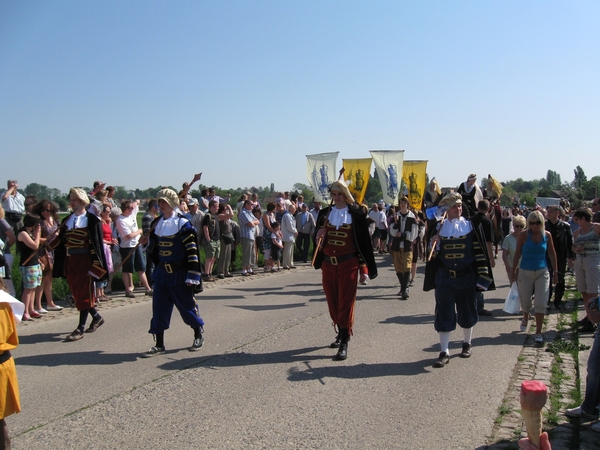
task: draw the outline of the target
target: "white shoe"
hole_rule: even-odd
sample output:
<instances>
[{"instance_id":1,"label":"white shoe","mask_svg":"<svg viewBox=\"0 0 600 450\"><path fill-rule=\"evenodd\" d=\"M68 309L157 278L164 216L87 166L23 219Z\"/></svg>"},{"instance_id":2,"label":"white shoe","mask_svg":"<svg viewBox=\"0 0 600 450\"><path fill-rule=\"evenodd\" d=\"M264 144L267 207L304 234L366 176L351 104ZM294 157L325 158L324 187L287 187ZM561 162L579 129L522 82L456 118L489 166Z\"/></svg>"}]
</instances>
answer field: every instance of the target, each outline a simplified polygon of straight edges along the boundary
<instances>
[{"instance_id":1,"label":"white shoe","mask_svg":"<svg viewBox=\"0 0 600 450\"><path fill-rule=\"evenodd\" d=\"M64 308L58 305L53 305L55 306L49 306L47 309L47 311L60 311Z\"/></svg>"},{"instance_id":2,"label":"white shoe","mask_svg":"<svg viewBox=\"0 0 600 450\"><path fill-rule=\"evenodd\" d=\"M46 314L48 311L46 309L42 308L37 310L36 311L40 314Z\"/></svg>"},{"instance_id":3,"label":"white shoe","mask_svg":"<svg viewBox=\"0 0 600 450\"><path fill-rule=\"evenodd\" d=\"M579 418L583 417L585 419L594 419L594 420L598 418L598 415L595 415L587 413L581 409L581 406L575 408L567 409L564 414L569 417L572 418ZM598 430L596 431L600 431L600 425L598 425Z\"/></svg>"}]
</instances>

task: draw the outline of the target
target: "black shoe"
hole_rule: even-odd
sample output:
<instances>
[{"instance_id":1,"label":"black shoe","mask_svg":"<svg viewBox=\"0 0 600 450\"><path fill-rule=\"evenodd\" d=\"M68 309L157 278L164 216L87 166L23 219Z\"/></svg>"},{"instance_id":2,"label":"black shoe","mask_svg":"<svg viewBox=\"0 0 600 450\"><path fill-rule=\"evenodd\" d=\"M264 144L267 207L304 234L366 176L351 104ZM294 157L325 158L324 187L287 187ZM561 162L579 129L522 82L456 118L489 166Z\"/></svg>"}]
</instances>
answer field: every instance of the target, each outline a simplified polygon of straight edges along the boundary
<instances>
[{"instance_id":1,"label":"black shoe","mask_svg":"<svg viewBox=\"0 0 600 450\"><path fill-rule=\"evenodd\" d=\"M409 297L408 293L408 289L406 290L405 291L400 293L402 300L407 300Z\"/></svg>"},{"instance_id":2,"label":"black shoe","mask_svg":"<svg viewBox=\"0 0 600 450\"><path fill-rule=\"evenodd\" d=\"M92 333L96 331L99 327L105 323L104 319L101 317L97 320L93 320L88 328L85 332L88 333Z\"/></svg>"},{"instance_id":3,"label":"black shoe","mask_svg":"<svg viewBox=\"0 0 600 450\"><path fill-rule=\"evenodd\" d=\"M492 312L489 311L485 309L480 310L482 311L478 311L478 315L481 316L492 316Z\"/></svg>"},{"instance_id":4,"label":"black shoe","mask_svg":"<svg viewBox=\"0 0 600 450\"><path fill-rule=\"evenodd\" d=\"M596 331L596 329L594 325L591 321L589 321L584 324L578 330L579 333L592 333Z\"/></svg>"},{"instance_id":5,"label":"black shoe","mask_svg":"<svg viewBox=\"0 0 600 450\"><path fill-rule=\"evenodd\" d=\"M433 366L439 368L444 367L445 365L449 363L449 357L448 353L444 352L440 352L438 359L434 362Z\"/></svg>"},{"instance_id":6,"label":"black shoe","mask_svg":"<svg viewBox=\"0 0 600 450\"><path fill-rule=\"evenodd\" d=\"M335 341L330 344L330 348L339 348L341 343L341 341L339 335L340 334L338 334L335 339Z\"/></svg>"},{"instance_id":7,"label":"black shoe","mask_svg":"<svg viewBox=\"0 0 600 450\"><path fill-rule=\"evenodd\" d=\"M459 356L463 358L468 358L471 356L472 352L472 348L471 344L463 342L462 347L462 351Z\"/></svg>"},{"instance_id":8,"label":"black shoe","mask_svg":"<svg viewBox=\"0 0 600 450\"><path fill-rule=\"evenodd\" d=\"M337 353L335 357L336 360L343 360L347 359L347 355L348 343L340 343L340 346Z\"/></svg>"},{"instance_id":9,"label":"black shoe","mask_svg":"<svg viewBox=\"0 0 600 450\"><path fill-rule=\"evenodd\" d=\"M200 350L203 345L204 341L204 338L202 334L201 334L199 338L194 339L192 346L189 349L191 352Z\"/></svg>"}]
</instances>

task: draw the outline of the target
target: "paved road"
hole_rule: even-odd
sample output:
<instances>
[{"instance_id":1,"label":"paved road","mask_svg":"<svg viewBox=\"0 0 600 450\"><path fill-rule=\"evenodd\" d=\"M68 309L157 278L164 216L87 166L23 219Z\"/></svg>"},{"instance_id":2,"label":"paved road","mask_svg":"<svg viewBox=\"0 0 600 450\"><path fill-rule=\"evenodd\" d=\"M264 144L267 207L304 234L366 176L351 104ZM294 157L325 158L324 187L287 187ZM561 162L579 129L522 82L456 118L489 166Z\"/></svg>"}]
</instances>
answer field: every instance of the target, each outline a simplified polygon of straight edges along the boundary
<instances>
[{"instance_id":1,"label":"paved road","mask_svg":"<svg viewBox=\"0 0 600 450\"><path fill-rule=\"evenodd\" d=\"M320 273L309 268L250 279L205 291L199 298L201 313L207 323L205 347L198 353L187 352L193 336L175 311L171 329L166 332L167 354L146 360L138 356L153 344L147 331L151 314L150 301L105 310L106 325L74 344L61 341L74 328L78 319L73 315L20 327L21 344L15 353L22 397L23 413L7 418L15 449L202 448L335 448L474 449L486 444L525 337L516 331L519 320L500 311L508 288L502 268L495 271L500 289L487 295L487 305L495 317L482 319L475 329L471 359L458 358L462 336L460 329L452 334L450 365L440 369L431 368L440 348L433 327L433 294L420 291L421 274L409 300L398 300L397 280L387 258L377 257L381 276L359 290L354 336L349 345L349 357L344 363L331 360L336 351L327 347L334 337L320 285Z\"/></svg>"}]
</instances>

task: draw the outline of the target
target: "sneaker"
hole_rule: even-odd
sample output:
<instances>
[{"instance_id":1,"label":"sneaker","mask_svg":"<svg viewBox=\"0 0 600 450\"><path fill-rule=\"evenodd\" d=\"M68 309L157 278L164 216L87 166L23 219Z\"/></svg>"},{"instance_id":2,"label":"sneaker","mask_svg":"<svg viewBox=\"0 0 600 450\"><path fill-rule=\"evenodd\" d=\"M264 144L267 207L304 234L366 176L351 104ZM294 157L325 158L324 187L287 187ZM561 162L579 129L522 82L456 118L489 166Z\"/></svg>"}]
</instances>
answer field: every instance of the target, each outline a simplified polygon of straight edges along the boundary
<instances>
[{"instance_id":1,"label":"sneaker","mask_svg":"<svg viewBox=\"0 0 600 450\"><path fill-rule=\"evenodd\" d=\"M468 343L463 342L462 347L462 351L459 356L463 358L468 358L471 356L472 352L472 345Z\"/></svg>"},{"instance_id":2,"label":"sneaker","mask_svg":"<svg viewBox=\"0 0 600 450\"><path fill-rule=\"evenodd\" d=\"M131 291L126 291L125 294L126 297L131 298L135 298L135 296L133 292Z\"/></svg>"},{"instance_id":3,"label":"sneaker","mask_svg":"<svg viewBox=\"0 0 600 450\"><path fill-rule=\"evenodd\" d=\"M449 363L449 354L445 352L440 352L438 359L434 362L433 366L439 368L443 367L447 364Z\"/></svg>"},{"instance_id":4,"label":"sneaker","mask_svg":"<svg viewBox=\"0 0 600 450\"><path fill-rule=\"evenodd\" d=\"M593 431L598 432L600 433L600 421L594 424L590 427Z\"/></svg>"},{"instance_id":5,"label":"sneaker","mask_svg":"<svg viewBox=\"0 0 600 450\"><path fill-rule=\"evenodd\" d=\"M202 334L201 335L199 338L194 339L192 346L189 349L189 351L198 351L202 347L204 342L204 338Z\"/></svg>"},{"instance_id":6,"label":"sneaker","mask_svg":"<svg viewBox=\"0 0 600 450\"><path fill-rule=\"evenodd\" d=\"M79 329L76 329L69 335L65 338L66 343L67 342L71 342L79 340L83 338L84 336L82 331L78 328Z\"/></svg>"},{"instance_id":7,"label":"sneaker","mask_svg":"<svg viewBox=\"0 0 600 450\"><path fill-rule=\"evenodd\" d=\"M35 311L39 314L43 314L42 315L47 313L48 311L46 309L42 308L39 309Z\"/></svg>"},{"instance_id":8,"label":"sneaker","mask_svg":"<svg viewBox=\"0 0 600 450\"><path fill-rule=\"evenodd\" d=\"M59 311L63 310L63 307L56 305L52 305L54 306L49 306L47 307L47 311Z\"/></svg>"},{"instance_id":9,"label":"sneaker","mask_svg":"<svg viewBox=\"0 0 600 450\"><path fill-rule=\"evenodd\" d=\"M158 347L154 346L146 352L141 355L141 356L145 358L149 358L157 355L165 353L165 347Z\"/></svg>"},{"instance_id":10,"label":"sneaker","mask_svg":"<svg viewBox=\"0 0 600 450\"><path fill-rule=\"evenodd\" d=\"M543 336L542 334L537 334L535 337L534 342L537 344L543 344L544 341Z\"/></svg>"},{"instance_id":11,"label":"sneaker","mask_svg":"<svg viewBox=\"0 0 600 450\"><path fill-rule=\"evenodd\" d=\"M101 317L97 320L93 320L88 328L85 332L88 333L92 333L96 331L99 327L105 323L105 320Z\"/></svg>"},{"instance_id":12,"label":"sneaker","mask_svg":"<svg viewBox=\"0 0 600 450\"><path fill-rule=\"evenodd\" d=\"M526 332L528 327L528 321L524 320L522 320L520 326L520 331L522 332Z\"/></svg>"},{"instance_id":13,"label":"sneaker","mask_svg":"<svg viewBox=\"0 0 600 450\"><path fill-rule=\"evenodd\" d=\"M586 419L595 420L598 418L598 415L590 414L582 410L581 406L578 407L565 410L564 414L569 417L572 418L582 418Z\"/></svg>"}]
</instances>

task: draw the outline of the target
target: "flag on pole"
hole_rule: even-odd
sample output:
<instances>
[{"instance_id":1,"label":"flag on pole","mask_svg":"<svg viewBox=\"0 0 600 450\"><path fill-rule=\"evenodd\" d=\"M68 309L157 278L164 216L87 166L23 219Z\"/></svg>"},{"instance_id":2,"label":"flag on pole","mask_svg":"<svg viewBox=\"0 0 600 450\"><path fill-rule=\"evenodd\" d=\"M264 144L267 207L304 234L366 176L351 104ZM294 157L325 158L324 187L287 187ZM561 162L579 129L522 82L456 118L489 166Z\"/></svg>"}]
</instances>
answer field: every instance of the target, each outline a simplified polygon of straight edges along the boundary
<instances>
[{"instance_id":1,"label":"flag on pole","mask_svg":"<svg viewBox=\"0 0 600 450\"><path fill-rule=\"evenodd\" d=\"M319 154L307 155L307 177L315 195L315 201L322 202L330 202L331 198L328 188L333 182L337 180L336 173L336 163L339 152L332 152Z\"/></svg>"},{"instance_id":2,"label":"flag on pole","mask_svg":"<svg viewBox=\"0 0 600 450\"><path fill-rule=\"evenodd\" d=\"M396 204L400 188L400 181L402 174L403 158L404 150L370 150L378 174L382 189L383 199L387 204Z\"/></svg>"},{"instance_id":3,"label":"flag on pole","mask_svg":"<svg viewBox=\"0 0 600 450\"><path fill-rule=\"evenodd\" d=\"M416 210L421 210L424 195L426 188L426 175L427 161L403 161L403 179L408 191L407 196L409 200L410 206Z\"/></svg>"},{"instance_id":4,"label":"flag on pole","mask_svg":"<svg viewBox=\"0 0 600 450\"><path fill-rule=\"evenodd\" d=\"M364 158L360 159L343 159L344 177L347 183L349 182L348 188L358 204L362 204L367 189L369 180L372 160L371 158Z\"/></svg>"}]
</instances>

